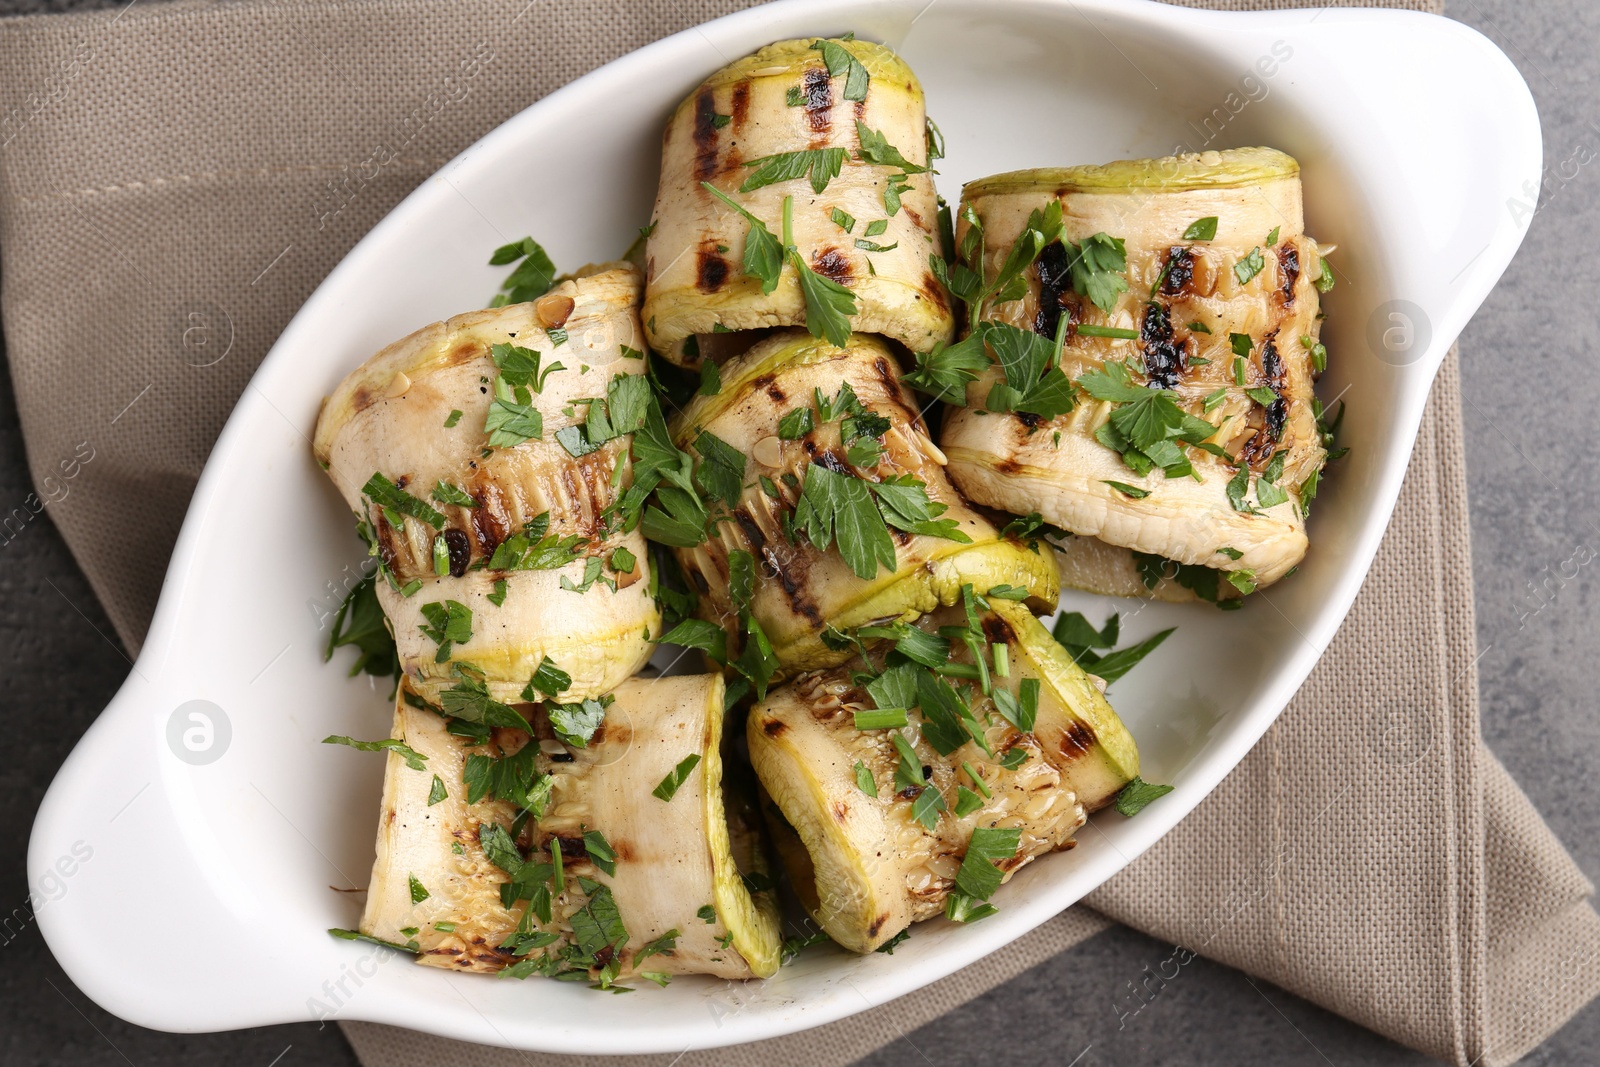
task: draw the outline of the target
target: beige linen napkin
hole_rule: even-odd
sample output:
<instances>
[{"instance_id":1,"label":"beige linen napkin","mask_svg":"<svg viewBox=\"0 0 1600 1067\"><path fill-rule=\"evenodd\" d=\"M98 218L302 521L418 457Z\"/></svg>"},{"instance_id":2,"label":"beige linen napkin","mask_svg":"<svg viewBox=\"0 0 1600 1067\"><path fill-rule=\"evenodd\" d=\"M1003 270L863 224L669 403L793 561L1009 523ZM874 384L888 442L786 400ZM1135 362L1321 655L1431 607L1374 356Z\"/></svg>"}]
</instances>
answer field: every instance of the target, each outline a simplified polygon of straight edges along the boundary
<instances>
[{"instance_id":1,"label":"beige linen napkin","mask_svg":"<svg viewBox=\"0 0 1600 1067\"><path fill-rule=\"evenodd\" d=\"M38 500L0 526L0 548L48 509L127 643L141 641L191 489L217 432L273 339L326 272L397 200L462 148L525 105L588 69L668 33L747 4L747 0L628 4L598 0L370 0L147 3L118 11L0 22L0 306ZM1098 912L1263 977L1407 1044L1459 1063L1507 1064L1537 1044L1600 990L1600 923L1586 901L1592 889L1479 739L1457 371L1453 359L1441 374L1390 534L1349 620L1288 711L1226 782L1155 849L1090 898ZM920 995L793 1037L684 1058L682 1064L841 1065L1081 941L1109 921L1081 906ZM345 1030L368 1066L561 1064L569 1058L520 1055L354 1023Z\"/></svg>"}]
</instances>

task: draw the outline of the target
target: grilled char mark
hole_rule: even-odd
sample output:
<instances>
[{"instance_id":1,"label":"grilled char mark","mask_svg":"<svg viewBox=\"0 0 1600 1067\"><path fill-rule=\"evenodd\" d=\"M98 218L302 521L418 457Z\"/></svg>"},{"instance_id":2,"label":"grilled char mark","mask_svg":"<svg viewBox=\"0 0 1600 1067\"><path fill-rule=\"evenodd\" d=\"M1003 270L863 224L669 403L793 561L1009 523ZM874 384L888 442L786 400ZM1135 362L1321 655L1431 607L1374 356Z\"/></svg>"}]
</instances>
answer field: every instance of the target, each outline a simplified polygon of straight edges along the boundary
<instances>
[{"instance_id":1,"label":"grilled char mark","mask_svg":"<svg viewBox=\"0 0 1600 1067\"><path fill-rule=\"evenodd\" d=\"M1095 743L1094 734L1081 722L1075 720L1068 726L1063 735L1060 748L1062 755L1069 760L1074 760L1091 751Z\"/></svg>"},{"instance_id":2,"label":"grilled char mark","mask_svg":"<svg viewBox=\"0 0 1600 1067\"><path fill-rule=\"evenodd\" d=\"M986 639L991 645L1006 643L1012 643L1015 639L1015 634L1011 626L1002 618L996 615L992 615L983 619L982 626Z\"/></svg>"},{"instance_id":3,"label":"grilled char mark","mask_svg":"<svg viewBox=\"0 0 1600 1067\"><path fill-rule=\"evenodd\" d=\"M1193 283L1194 256L1191 250L1183 246L1171 246L1169 250L1160 291L1163 295L1176 296L1188 295Z\"/></svg>"},{"instance_id":4,"label":"grilled char mark","mask_svg":"<svg viewBox=\"0 0 1600 1067\"><path fill-rule=\"evenodd\" d=\"M742 128L748 116L749 107L750 81L741 81L733 86L731 100L731 126L736 131Z\"/></svg>"},{"instance_id":5,"label":"grilled char mark","mask_svg":"<svg viewBox=\"0 0 1600 1067\"><path fill-rule=\"evenodd\" d=\"M471 546L469 537L464 531L457 529L448 529L442 533L447 549L448 555L448 572L451 577L458 578L465 576L471 557Z\"/></svg>"},{"instance_id":6,"label":"grilled char mark","mask_svg":"<svg viewBox=\"0 0 1600 1067\"><path fill-rule=\"evenodd\" d=\"M1268 335L1263 341L1261 347L1261 363L1264 374L1268 382L1275 391L1280 391L1285 383L1285 369L1281 358L1276 348L1274 335Z\"/></svg>"},{"instance_id":7,"label":"grilled char mark","mask_svg":"<svg viewBox=\"0 0 1600 1067\"><path fill-rule=\"evenodd\" d=\"M816 67L805 70L802 81L804 100L804 109L811 131L818 136L826 135L831 127L831 114L833 103L830 75L825 67Z\"/></svg>"},{"instance_id":8,"label":"grilled char mark","mask_svg":"<svg viewBox=\"0 0 1600 1067\"><path fill-rule=\"evenodd\" d=\"M734 518L748 545L752 551L758 555L762 554L768 541L760 527L746 509L742 507L734 510Z\"/></svg>"},{"instance_id":9,"label":"grilled char mark","mask_svg":"<svg viewBox=\"0 0 1600 1067\"><path fill-rule=\"evenodd\" d=\"M781 404L787 401L787 395L777 383L776 375L768 373L751 380L750 387L751 392L765 391L769 397L776 403Z\"/></svg>"},{"instance_id":10,"label":"grilled char mark","mask_svg":"<svg viewBox=\"0 0 1600 1067\"><path fill-rule=\"evenodd\" d=\"M1152 303L1148 306L1141 325L1141 338L1144 348L1144 362L1149 386L1156 388L1171 389L1176 387L1187 369L1185 345L1174 342L1174 335L1167 310L1163 305Z\"/></svg>"},{"instance_id":11,"label":"grilled char mark","mask_svg":"<svg viewBox=\"0 0 1600 1067\"><path fill-rule=\"evenodd\" d=\"M472 528L480 553L489 556L510 533L510 519L506 512L501 494L498 488L492 484L486 484L479 487L473 496L478 506L469 509Z\"/></svg>"},{"instance_id":12,"label":"grilled char mark","mask_svg":"<svg viewBox=\"0 0 1600 1067\"><path fill-rule=\"evenodd\" d=\"M720 290L727 280L730 271L729 264L718 251L715 242L708 239L699 246L696 253L696 281L698 289L704 293L712 293Z\"/></svg>"},{"instance_id":13,"label":"grilled char mark","mask_svg":"<svg viewBox=\"0 0 1600 1067\"><path fill-rule=\"evenodd\" d=\"M828 247L815 254L813 258L813 270L842 285L849 286L853 273L849 260L839 249Z\"/></svg>"},{"instance_id":14,"label":"grilled char mark","mask_svg":"<svg viewBox=\"0 0 1600 1067\"><path fill-rule=\"evenodd\" d=\"M1277 398L1265 408L1265 429L1271 440L1275 442L1281 438L1287 415L1287 400L1281 395L1285 382L1285 368L1276 348L1275 339L1269 336L1263 343L1261 349L1262 370Z\"/></svg>"},{"instance_id":15,"label":"grilled char mark","mask_svg":"<svg viewBox=\"0 0 1600 1067\"><path fill-rule=\"evenodd\" d=\"M694 171L697 180L705 181L716 173L719 150L719 132L715 124L716 113L714 95L710 88L702 88L696 98L693 135L696 147Z\"/></svg>"},{"instance_id":16,"label":"grilled char mark","mask_svg":"<svg viewBox=\"0 0 1600 1067\"><path fill-rule=\"evenodd\" d=\"M1283 277L1280 289L1285 307L1292 305L1295 298L1295 288L1300 272L1299 250L1291 243L1285 242L1278 250L1278 258Z\"/></svg>"},{"instance_id":17,"label":"grilled char mark","mask_svg":"<svg viewBox=\"0 0 1600 1067\"><path fill-rule=\"evenodd\" d=\"M762 731L769 737L776 738L780 736L788 730L787 725L780 720L774 719L769 719L762 724Z\"/></svg>"},{"instance_id":18,"label":"grilled char mark","mask_svg":"<svg viewBox=\"0 0 1600 1067\"><path fill-rule=\"evenodd\" d=\"M1066 296L1070 291L1070 274L1067 254L1063 243L1058 241L1046 246L1041 252L1034 267L1040 286L1037 311L1033 329L1040 335L1053 339L1059 326L1060 316L1064 308L1070 308L1069 331L1077 322L1076 307Z\"/></svg>"},{"instance_id":19,"label":"grilled char mark","mask_svg":"<svg viewBox=\"0 0 1600 1067\"><path fill-rule=\"evenodd\" d=\"M851 475L851 470L845 459L841 457L832 449L826 449L819 452L816 457L816 462L834 473L844 475Z\"/></svg>"},{"instance_id":20,"label":"grilled char mark","mask_svg":"<svg viewBox=\"0 0 1600 1067\"><path fill-rule=\"evenodd\" d=\"M931 273L925 273L922 279L922 292L936 307L941 314L948 314L950 310L949 301L944 288Z\"/></svg>"}]
</instances>

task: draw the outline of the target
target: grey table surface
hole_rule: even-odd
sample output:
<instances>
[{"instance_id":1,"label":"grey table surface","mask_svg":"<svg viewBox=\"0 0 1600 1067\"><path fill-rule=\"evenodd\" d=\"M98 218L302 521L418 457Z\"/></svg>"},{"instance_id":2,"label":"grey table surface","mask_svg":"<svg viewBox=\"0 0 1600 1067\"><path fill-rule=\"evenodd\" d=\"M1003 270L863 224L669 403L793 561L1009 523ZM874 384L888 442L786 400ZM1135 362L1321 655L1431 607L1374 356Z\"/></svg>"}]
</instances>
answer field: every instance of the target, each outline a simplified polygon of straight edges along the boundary
<instances>
[{"instance_id":1,"label":"grey table surface","mask_svg":"<svg viewBox=\"0 0 1600 1067\"><path fill-rule=\"evenodd\" d=\"M1513 59L1533 90L1544 126L1546 184L1527 241L1509 271L1461 337L1483 733L1591 879L1600 879L1600 732L1591 671L1600 658L1600 627L1589 626L1594 573L1586 565L1569 581L1557 577L1567 560L1593 560L1600 549L1600 468L1592 435L1599 366L1600 306L1587 284L1600 266L1600 166L1600 82L1600 5L1583 0L1449 0L1449 15L1485 33ZM28 919L24 856L32 816L58 766L126 676L129 664L74 562L50 523L36 523L0 548L0 657L6 668L9 715L17 726L0 764L0 973L0 1064L230 1064L287 1067L357 1063L337 1028L302 1024L220 1034L174 1035L140 1029L99 1010L66 979ZM1231 968L1201 960L1120 1030L1116 999L1171 947L1120 927L1103 934L867 1057L870 1066L983 1064L993 1058L999 1033L1007 1060L1019 1064L1413 1065L1436 1062ZM0 509L19 504L32 489L8 374L0 376ZM1592 1004L1524 1062L1532 1064L1589 1064L1600 1060L1600 1003ZM107 952L179 951L205 966L221 962L215 947L188 943L180 926L133 932ZM108 0L0 0L0 14L113 6ZM1440 167L1471 166L1472 160L1443 160Z\"/></svg>"}]
</instances>

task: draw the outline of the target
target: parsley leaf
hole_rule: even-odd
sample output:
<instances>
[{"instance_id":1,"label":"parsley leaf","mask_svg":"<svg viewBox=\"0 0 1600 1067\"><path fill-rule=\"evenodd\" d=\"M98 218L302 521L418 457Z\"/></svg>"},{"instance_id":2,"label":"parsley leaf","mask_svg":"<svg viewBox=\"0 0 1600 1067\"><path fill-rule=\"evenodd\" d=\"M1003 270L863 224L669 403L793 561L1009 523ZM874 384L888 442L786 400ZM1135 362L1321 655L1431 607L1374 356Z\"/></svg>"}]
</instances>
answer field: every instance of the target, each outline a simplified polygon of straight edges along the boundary
<instances>
[{"instance_id":1,"label":"parsley leaf","mask_svg":"<svg viewBox=\"0 0 1600 1067\"><path fill-rule=\"evenodd\" d=\"M601 831L584 831L583 838L585 849L597 867L608 875L615 875L616 863L616 855Z\"/></svg>"},{"instance_id":2,"label":"parsley leaf","mask_svg":"<svg viewBox=\"0 0 1600 1067\"><path fill-rule=\"evenodd\" d=\"M966 383L976 380L978 375L991 363L984 349L983 335L975 332L953 345L937 344L933 350L915 355L916 369L902 377L905 383L926 394L949 404L966 405Z\"/></svg>"},{"instance_id":3,"label":"parsley leaf","mask_svg":"<svg viewBox=\"0 0 1600 1067\"><path fill-rule=\"evenodd\" d=\"M1126 496L1133 499L1144 499L1150 495L1150 491L1121 482L1103 479L1103 483L1111 487Z\"/></svg>"},{"instance_id":4,"label":"parsley leaf","mask_svg":"<svg viewBox=\"0 0 1600 1067\"><path fill-rule=\"evenodd\" d=\"M586 748L603 721L610 697L599 698L589 698L577 703L547 705L547 714L553 730L562 741L577 748Z\"/></svg>"},{"instance_id":5,"label":"parsley leaf","mask_svg":"<svg viewBox=\"0 0 1600 1067\"><path fill-rule=\"evenodd\" d=\"M1014 858L1019 844L1021 831L1017 828L1002 829L985 827L974 828L970 843L956 878L956 887L963 893L975 899L988 899L1001 884L1004 876L994 863Z\"/></svg>"},{"instance_id":6,"label":"parsley leaf","mask_svg":"<svg viewBox=\"0 0 1600 1067\"><path fill-rule=\"evenodd\" d=\"M349 671L349 677L363 672L378 677L390 676L398 679L400 668L395 644L376 594L376 575L370 575L353 585L334 617L323 658L328 661L337 647L353 645L359 652Z\"/></svg>"},{"instance_id":7,"label":"parsley leaf","mask_svg":"<svg viewBox=\"0 0 1600 1067\"><path fill-rule=\"evenodd\" d=\"M491 308L534 300L543 295L553 286L557 272L553 263L541 245L530 237L496 248L489 262L492 267L521 261L501 284L500 291L491 302Z\"/></svg>"},{"instance_id":8,"label":"parsley leaf","mask_svg":"<svg viewBox=\"0 0 1600 1067\"><path fill-rule=\"evenodd\" d=\"M749 225L746 234L742 258L742 271L745 276L760 280L762 294L770 294L776 288L782 268L783 250L777 239L763 222L708 182L702 182L702 187L746 219Z\"/></svg>"},{"instance_id":9,"label":"parsley leaf","mask_svg":"<svg viewBox=\"0 0 1600 1067\"><path fill-rule=\"evenodd\" d=\"M854 778L858 788L867 795L876 799L879 795L875 779L871 771L860 761L856 761L853 767Z\"/></svg>"},{"instance_id":10,"label":"parsley leaf","mask_svg":"<svg viewBox=\"0 0 1600 1067\"><path fill-rule=\"evenodd\" d=\"M1126 817L1134 816L1150 803L1172 791L1172 786L1144 782L1140 777L1136 776L1118 792L1115 802L1116 810Z\"/></svg>"},{"instance_id":11,"label":"parsley leaf","mask_svg":"<svg viewBox=\"0 0 1600 1067\"><path fill-rule=\"evenodd\" d=\"M1071 283L1074 291L1089 298L1093 304L1108 314L1114 309L1117 297L1129 287L1123 272L1127 269L1124 239L1111 237L1103 232L1099 232L1077 243L1066 242Z\"/></svg>"},{"instance_id":12,"label":"parsley leaf","mask_svg":"<svg viewBox=\"0 0 1600 1067\"><path fill-rule=\"evenodd\" d=\"M1095 649L1112 649L1118 641L1119 615L1112 614L1101 631L1096 631L1079 612L1062 615L1057 621L1052 632L1056 641L1061 644L1079 666L1110 684L1121 678L1165 641L1176 628L1168 628L1132 646L1102 654Z\"/></svg>"},{"instance_id":13,"label":"parsley leaf","mask_svg":"<svg viewBox=\"0 0 1600 1067\"><path fill-rule=\"evenodd\" d=\"M415 751L401 739L392 738L375 741L359 741L343 735L331 735L323 739L323 744L339 744L363 751L381 751L392 750L403 758L408 768L418 771L424 770L424 762L428 757Z\"/></svg>"},{"instance_id":14,"label":"parsley leaf","mask_svg":"<svg viewBox=\"0 0 1600 1067\"><path fill-rule=\"evenodd\" d=\"M815 429L813 410L810 406L803 406L791 410L781 417L778 426L779 439L788 440L800 439Z\"/></svg>"},{"instance_id":15,"label":"parsley leaf","mask_svg":"<svg viewBox=\"0 0 1600 1067\"><path fill-rule=\"evenodd\" d=\"M372 503L388 512L409 516L436 528L443 528L446 524L445 517L424 501L400 488L381 473L375 472L363 486L362 492ZM391 525L400 525L395 520L391 519Z\"/></svg>"},{"instance_id":16,"label":"parsley leaf","mask_svg":"<svg viewBox=\"0 0 1600 1067\"><path fill-rule=\"evenodd\" d=\"M856 222L855 218L836 206L831 210L830 217L832 221L847 233L851 233Z\"/></svg>"},{"instance_id":17,"label":"parsley leaf","mask_svg":"<svg viewBox=\"0 0 1600 1067\"><path fill-rule=\"evenodd\" d=\"M509 385L503 376L496 376L493 387L493 398L486 417L484 431L489 435L487 444L492 448L505 448L512 447L533 439L541 439L543 430L542 413L532 405L526 389Z\"/></svg>"},{"instance_id":18,"label":"parsley leaf","mask_svg":"<svg viewBox=\"0 0 1600 1067\"><path fill-rule=\"evenodd\" d=\"M447 799L449 794L444 782L436 773L433 777L427 804L431 807Z\"/></svg>"},{"instance_id":19,"label":"parsley leaf","mask_svg":"<svg viewBox=\"0 0 1600 1067\"><path fill-rule=\"evenodd\" d=\"M726 632L720 627L708 621L695 618L688 618L681 621L661 638L661 642L704 651L718 663L726 663Z\"/></svg>"},{"instance_id":20,"label":"parsley leaf","mask_svg":"<svg viewBox=\"0 0 1600 1067\"><path fill-rule=\"evenodd\" d=\"M857 311L856 297L852 290L828 277L817 274L791 245L790 258L797 271L806 306L806 327L813 336L826 339L836 347L843 348L848 344L850 333L850 321Z\"/></svg>"},{"instance_id":21,"label":"parsley leaf","mask_svg":"<svg viewBox=\"0 0 1600 1067\"><path fill-rule=\"evenodd\" d=\"M820 194L840 172L847 155L846 148L835 147L822 149L805 149L774 154L747 161L743 165L748 168L756 168L739 187L740 192L747 193L777 182L807 177L814 192Z\"/></svg>"},{"instance_id":22,"label":"parsley leaf","mask_svg":"<svg viewBox=\"0 0 1600 1067\"><path fill-rule=\"evenodd\" d=\"M1219 220L1218 216L1208 216L1196 220L1187 227L1182 236L1182 240L1201 240L1208 241L1214 239L1216 234Z\"/></svg>"},{"instance_id":23,"label":"parsley leaf","mask_svg":"<svg viewBox=\"0 0 1600 1067\"><path fill-rule=\"evenodd\" d=\"M700 487L713 498L720 499L730 510L738 505L748 458L731 445L707 431L703 431L695 441L695 448L702 458L695 472L695 478Z\"/></svg>"},{"instance_id":24,"label":"parsley leaf","mask_svg":"<svg viewBox=\"0 0 1600 1067\"><path fill-rule=\"evenodd\" d=\"M1237 261L1233 268L1233 272L1240 286L1247 284L1259 274L1264 268L1265 264L1261 250L1259 246L1252 248L1248 254Z\"/></svg>"},{"instance_id":25,"label":"parsley leaf","mask_svg":"<svg viewBox=\"0 0 1600 1067\"><path fill-rule=\"evenodd\" d=\"M542 352L506 343L491 344L491 358L508 384L513 387L531 388L536 392L542 392L543 387L550 374L566 368L559 361L553 362L547 367L541 368Z\"/></svg>"},{"instance_id":26,"label":"parsley leaf","mask_svg":"<svg viewBox=\"0 0 1600 1067\"><path fill-rule=\"evenodd\" d=\"M455 485L439 480L431 494L432 498L441 504L465 507L477 507L478 503L474 498Z\"/></svg>"},{"instance_id":27,"label":"parsley leaf","mask_svg":"<svg viewBox=\"0 0 1600 1067\"><path fill-rule=\"evenodd\" d=\"M453 644L464 644L471 640L473 615L472 610L455 600L423 604L420 611L429 624L418 628L439 646L435 662L443 662L448 659Z\"/></svg>"},{"instance_id":28,"label":"parsley leaf","mask_svg":"<svg viewBox=\"0 0 1600 1067\"><path fill-rule=\"evenodd\" d=\"M1056 344L1034 332L997 321L979 323L977 333L992 352L1004 372L1005 382L992 385L984 406L990 411L1023 411L1048 419L1071 411L1076 402L1072 385L1058 365Z\"/></svg>"},{"instance_id":29,"label":"parsley leaf","mask_svg":"<svg viewBox=\"0 0 1600 1067\"><path fill-rule=\"evenodd\" d=\"M670 801L700 761L701 757L697 754L691 754L678 763L674 769L666 775L658 785L652 790L652 794L663 801Z\"/></svg>"},{"instance_id":30,"label":"parsley leaf","mask_svg":"<svg viewBox=\"0 0 1600 1067\"><path fill-rule=\"evenodd\" d=\"M869 580L876 576L879 563L893 571L897 565L895 546L867 482L847 474L839 474L817 463L807 467L801 494L794 513L794 525L820 550L826 551L837 538L841 556L857 576Z\"/></svg>"},{"instance_id":31,"label":"parsley leaf","mask_svg":"<svg viewBox=\"0 0 1600 1067\"><path fill-rule=\"evenodd\" d=\"M971 538L959 529L955 520L938 518L948 509L948 505L933 501L927 496L925 484L910 475L903 475L876 482L867 482L868 487L877 500L884 521L888 525L908 532L947 539L963 544L972 544Z\"/></svg>"},{"instance_id":32,"label":"parsley leaf","mask_svg":"<svg viewBox=\"0 0 1600 1067\"><path fill-rule=\"evenodd\" d=\"M532 702L555 697L572 685L571 676L557 666L555 662L545 655L522 692L523 699Z\"/></svg>"},{"instance_id":33,"label":"parsley leaf","mask_svg":"<svg viewBox=\"0 0 1600 1067\"><path fill-rule=\"evenodd\" d=\"M859 145L857 158L862 161L877 165L899 168L908 174L925 172L927 168L907 160L899 150L889 143L880 131L873 131L857 118L856 125ZM869 228L867 236L874 235Z\"/></svg>"},{"instance_id":34,"label":"parsley leaf","mask_svg":"<svg viewBox=\"0 0 1600 1067\"><path fill-rule=\"evenodd\" d=\"M858 102L866 100L870 76L863 64L847 49L835 40L820 39L812 41L811 48L819 51L831 77L846 76L846 83L841 94L844 99Z\"/></svg>"}]
</instances>

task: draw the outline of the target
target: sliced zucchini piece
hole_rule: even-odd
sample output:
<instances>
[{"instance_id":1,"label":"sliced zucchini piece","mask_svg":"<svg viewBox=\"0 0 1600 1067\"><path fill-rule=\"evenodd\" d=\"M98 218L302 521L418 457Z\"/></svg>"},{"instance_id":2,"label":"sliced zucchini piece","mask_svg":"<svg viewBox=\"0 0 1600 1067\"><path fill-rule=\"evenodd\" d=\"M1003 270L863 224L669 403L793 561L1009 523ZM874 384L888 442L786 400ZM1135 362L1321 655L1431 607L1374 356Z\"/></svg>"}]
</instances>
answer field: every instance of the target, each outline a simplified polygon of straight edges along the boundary
<instances>
[{"instance_id":1,"label":"sliced zucchini piece","mask_svg":"<svg viewBox=\"0 0 1600 1067\"><path fill-rule=\"evenodd\" d=\"M1327 268L1317 243L1304 234L1298 163L1279 151L1251 148L1086 167L1024 171L982 179L966 186L956 241L991 278L1031 224L1050 242L1022 273L1021 299L988 298L972 316L991 342L1019 330L1052 340L1064 328L1061 370L1079 384L1077 406L1047 419L993 403L992 387L1004 377L997 364L967 386L967 406L952 409L940 438L954 483L974 502L1019 513L1035 512L1068 531L1133 551L1224 571L1245 571L1257 586L1276 580L1301 561L1307 548L1302 491L1326 459L1312 392L1317 363L1327 357L1320 343L1319 280ZM1127 585L1118 574L1073 573L1068 584L1105 593ZM1146 385L1168 391L1135 421L1128 406ZM1130 438L1159 426L1173 430L1141 451ZM1178 412L1192 420L1176 438ZM1107 563L1112 572L1127 568L1125 558Z\"/></svg>"},{"instance_id":2,"label":"sliced zucchini piece","mask_svg":"<svg viewBox=\"0 0 1600 1067\"><path fill-rule=\"evenodd\" d=\"M762 279L743 273L749 220L701 184L708 182L782 242L783 200L792 196L792 241L809 269L848 288L855 300L854 330L890 337L919 352L951 338L953 320L949 295L928 267L929 254L937 252L938 209L932 174L927 172L929 137L922 89L911 69L887 46L859 40L819 41L811 38L774 43L712 75L680 104L669 121L663 138L660 183L646 249L647 293L644 315L651 346L676 363L693 368L725 345L721 331L738 333L806 324L806 302L798 271L788 263L765 293ZM791 176L767 181L774 167Z\"/></svg>"},{"instance_id":3,"label":"sliced zucchini piece","mask_svg":"<svg viewBox=\"0 0 1600 1067\"><path fill-rule=\"evenodd\" d=\"M901 382L897 363L882 340L856 333L842 350L799 331L785 331L765 339L723 367L718 393L696 398L672 423L679 446L700 453L702 445L743 462L736 501L709 541L675 550L686 574L696 577L702 616L728 628L732 656L742 633L730 583L733 553L749 553L756 569L747 611L760 625L785 673L842 662L850 653L824 643L824 631L851 629L878 620L907 620L959 599L964 583L982 589L1007 584L1027 589L1030 602L1041 610L1053 609L1058 595L1056 565L1048 547L1007 538L962 499L944 476L943 455L930 441L915 398ZM868 560L873 576L865 579L847 555L860 549L865 530L841 525L833 545L820 551L803 530L810 478L881 484L899 478L934 504L954 536L905 532L877 519L876 535L895 567ZM869 487L852 484L870 507ZM732 449L732 454L702 438L706 434Z\"/></svg>"},{"instance_id":4,"label":"sliced zucchini piece","mask_svg":"<svg viewBox=\"0 0 1600 1067\"><path fill-rule=\"evenodd\" d=\"M1097 686L1023 606L994 598L981 618L985 663L993 688L1022 699L1035 719L1027 732L1008 722L993 699L958 682L952 690L973 715L957 745L927 726L934 716L910 712L905 728L859 729L855 712L878 706L863 681L884 667L884 657L800 675L753 707L746 727L751 759L763 787L804 849L799 861L792 838L775 829L790 878L815 919L834 940L858 953L873 950L911 923L942 912L975 827L1020 829L1017 854L1000 864L1004 877L1043 852L1068 848L1087 811L1106 805L1138 771L1138 749ZM963 611L955 608L938 611L918 624L923 630L966 623ZM951 664L976 667L970 648L957 641ZM1037 701L1022 696L1027 678L1038 681ZM1004 646L1005 675L995 673L996 647ZM895 736L916 756L907 762ZM930 790L939 798L930 806L922 795ZM925 786L907 778L926 774Z\"/></svg>"},{"instance_id":5,"label":"sliced zucchini piece","mask_svg":"<svg viewBox=\"0 0 1600 1067\"><path fill-rule=\"evenodd\" d=\"M357 516L383 571L376 589L395 636L403 670L419 694L436 703L460 664L480 672L495 699L514 702L546 656L573 678L569 699L607 692L647 662L662 623L649 589L648 556L641 533L624 531L615 506L631 480L628 434L606 438L591 411L630 378L643 382L642 334L637 315L641 280L637 270L625 264L563 282L537 301L469 313L424 328L383 350L346 378L323 406L314 441L315 454Z\"/></svg>"}]
</instances>

